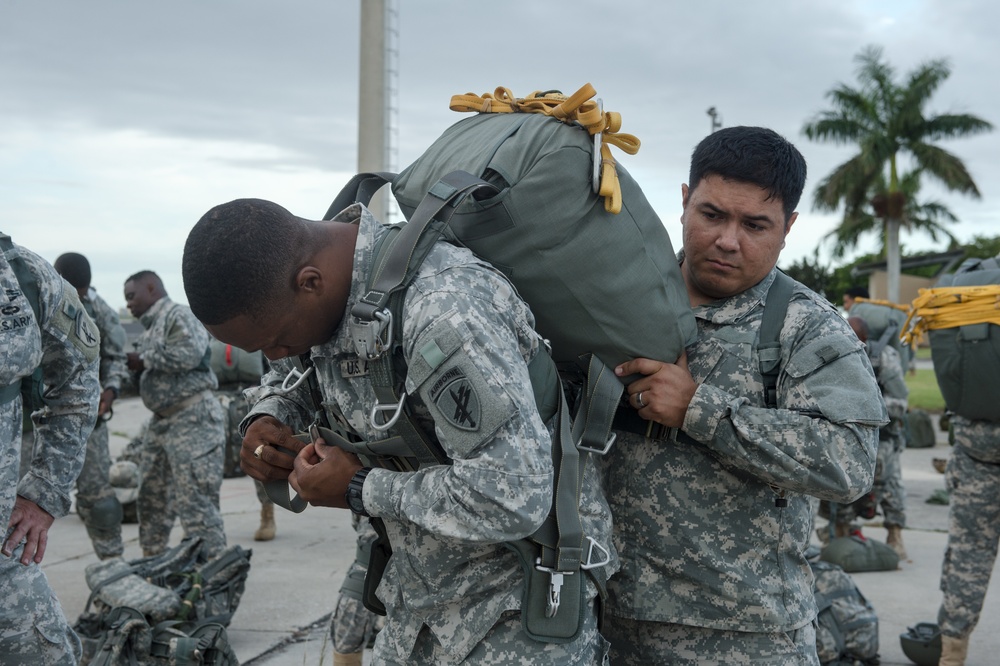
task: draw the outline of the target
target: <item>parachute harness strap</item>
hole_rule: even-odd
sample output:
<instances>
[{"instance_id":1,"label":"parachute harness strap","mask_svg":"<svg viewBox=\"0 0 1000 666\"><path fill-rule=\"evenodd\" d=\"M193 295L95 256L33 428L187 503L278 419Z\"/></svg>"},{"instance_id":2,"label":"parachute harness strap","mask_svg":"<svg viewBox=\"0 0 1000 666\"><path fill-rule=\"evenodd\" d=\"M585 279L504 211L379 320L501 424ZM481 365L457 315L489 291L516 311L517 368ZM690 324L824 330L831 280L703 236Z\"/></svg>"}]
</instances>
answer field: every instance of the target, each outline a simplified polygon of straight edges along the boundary
<instances>
[{"instance_id":1,"label":"parachute harness strap","mask_svg":"<svg viewBox=\"0 0 1000 666\"><path fill-rule=\"evenodd\" d=\"M536 91L524 98L516 98L508 88L497 87L493 93L453 95L449 109L460 112L495 113L538 113L552 117L568 124L578 124L595 137L600 137L599 183L596 192L605 199L605 209L612 214L620 213L622 205L622 196L614 159L609 146L614 145L630 155L636 154L640 146L640 140L632 134L621 133L621 115L616 112L604 112L599 99L593 99L597 92L589 82L572 95L567 96L558 91Z\"/></svg>"}]
</instances>

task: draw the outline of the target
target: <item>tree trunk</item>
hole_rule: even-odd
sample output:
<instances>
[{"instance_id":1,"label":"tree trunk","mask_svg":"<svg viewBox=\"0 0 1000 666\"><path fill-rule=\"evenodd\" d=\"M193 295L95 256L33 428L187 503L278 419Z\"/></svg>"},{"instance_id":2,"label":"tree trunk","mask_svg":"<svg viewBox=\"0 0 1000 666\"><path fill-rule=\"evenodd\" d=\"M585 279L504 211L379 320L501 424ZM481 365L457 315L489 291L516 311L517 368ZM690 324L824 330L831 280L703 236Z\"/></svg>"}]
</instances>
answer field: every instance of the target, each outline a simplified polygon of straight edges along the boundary
<instances>
[{"instance_id":1,"label":"tree trunk","mask_svg":"<svg viewBox=\"0 0 1000 666\"><path fill-rule=\"evenodd\" d=\"M900 219L896 217L889 217L886 221L887 280L888 300L894 303L900 303L900 282L901 268L899 239Z\"/></svg>"}]
</instances>

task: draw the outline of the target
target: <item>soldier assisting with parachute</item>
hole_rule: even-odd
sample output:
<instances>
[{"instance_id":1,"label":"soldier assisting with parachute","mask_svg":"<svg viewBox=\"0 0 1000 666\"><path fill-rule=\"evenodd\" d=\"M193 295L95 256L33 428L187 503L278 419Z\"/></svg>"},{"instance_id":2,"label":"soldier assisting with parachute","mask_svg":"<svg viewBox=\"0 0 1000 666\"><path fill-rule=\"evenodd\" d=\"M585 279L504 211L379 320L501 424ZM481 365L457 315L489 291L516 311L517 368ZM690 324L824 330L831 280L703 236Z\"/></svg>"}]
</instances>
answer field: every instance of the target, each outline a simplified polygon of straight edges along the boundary
<instances>
[{"instance_id":1,"label":"soldier assisting with parachute","mask_svg":"<svg viewBox=\"0 0 1000 666\"><path fill-rule=\"evenodd\" d=\"M610 517L592 459L611 445L610 424L623 388L606 366L635 354L619 342L604 345L613 357L584 359L574 422L539 330L551 340L555 359L575 365L583 346L617 326L634 335L639 314L599 321L586 308L568 309L563 303L600 302L595 294L610 290L611 302L662 315L647 336L647 353L676 357L694 330L665 231L633 181L615 168L605 142L614 143L620 119L589 102L593 89L571 97L539 93L518 101L502 88L493 96L455 98L452 108L538 112L480 115L454 125L419 163L393 180L394 193L411 220L400 230L389 231L352 200L364 199L365 177L332 208L333 221L306 221L269 202L245 199L214 208L194 227L184 250L184 280L191 307L217 337L249 350L260 348L273 362L245 426L243 465L252 477L291 482L303 500L371 515L388 535L393 548L375 601L385 603L388 622L375 643L378 663L443 663L467 659L482 663L603 663L608 644L598 635L595 597L618 562L610 542ZM533 295L522 301L533 267L552 271L552 278L536 280L536 290L557 300L548 307ZM513 280L462 247L435 241L452 215L446 234L502 268ZM607 249L625 236L635 240L625 251L635 272L621 272L622 256ZM330 424L299 441L293 434L325 419ZM296 376L292 357L308 353L307 366ZM495 238L492 252L474 241ZM642 293L634 299L621 298L633 288ZM581 271L581 256L595 263ZM367 466L346 450L359 451ZM546 316L557 326L542 329Z\"/></svg>"}]
</instances>

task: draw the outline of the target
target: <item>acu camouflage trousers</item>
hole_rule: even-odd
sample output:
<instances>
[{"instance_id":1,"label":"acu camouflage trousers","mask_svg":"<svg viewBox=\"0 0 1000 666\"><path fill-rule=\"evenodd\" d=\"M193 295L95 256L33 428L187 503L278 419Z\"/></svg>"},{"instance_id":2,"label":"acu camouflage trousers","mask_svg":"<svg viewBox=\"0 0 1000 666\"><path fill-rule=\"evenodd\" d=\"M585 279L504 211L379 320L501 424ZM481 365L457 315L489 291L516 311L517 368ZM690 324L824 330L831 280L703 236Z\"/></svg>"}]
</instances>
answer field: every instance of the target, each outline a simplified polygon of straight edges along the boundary
<instances>
[{"instance_id":1,"label":"acu camouflage trousers","mask_svg":"<svg viewBox=\"0 0 1000 666\"><path fill-rule=\"evenodd\" d=\"M946 480L950 495L948 543L944 559L940 586L943 593L943 602L939 612L938 622L943 634L960 639L969 635L978 623L1000 543L1000 463L980 462L970 457L960 445L956 445L948 465Z\"/></svg>"},{"instance_id":2,"label":"acu camouflage trousers","mask_svg":"<svg viewBox=\"0 0 1000 666\"><path fill-rule=\"evenodd\" d=\"M225 434L225 417L220 403L210 394L205 398L166 418L154 417L151 421L143 443L140 464L141 481L137 501L140 543L145 555L157 554L166 549L175 518L179 517L186 536L203 538L205 556L212 557L225 548L226 542L223 521L219 507L219 495L223 477Z\"/></svg>"}]
</instances>

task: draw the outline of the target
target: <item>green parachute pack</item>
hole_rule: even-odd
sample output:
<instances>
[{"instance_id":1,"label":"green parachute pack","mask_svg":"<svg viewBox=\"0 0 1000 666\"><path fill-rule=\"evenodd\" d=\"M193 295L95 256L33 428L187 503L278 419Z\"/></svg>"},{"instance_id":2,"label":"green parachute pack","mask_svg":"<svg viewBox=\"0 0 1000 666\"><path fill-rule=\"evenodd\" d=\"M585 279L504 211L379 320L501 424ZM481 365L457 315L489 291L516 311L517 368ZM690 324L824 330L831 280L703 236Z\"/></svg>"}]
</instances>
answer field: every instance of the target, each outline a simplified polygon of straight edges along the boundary
<instances>
[{"instance_id":1,"label":"green parachute pack","mask_svg":"<svg viewBox=\"0 0 1000 666\"><path fill-rule=\"evenodd\" d=\"M355 202L366 203L387 182L408 221L395 227L377 249L367 294L346 318L360 358L367 362L377 400L371 412L373 426L391 433L390 439L360 443L321 427L323 439L359 454L366 465L404 470L450 462L439 443L411 419L403 386L408 371L401 354L402 305L406 290L427 253L440 238L464 246L504 273L530 306L551 354L539 353L529 367L536 403L543 420L554 422L553 463L559 472L549 519L535 535L507 545L519 555L525 574L521 621L528 636L543 642L569 642L577 635L583 615L584 575L603 590L606 550L583 533L579 513L580 485L588 456L605 454L614 443L612 428L624 386L611 369L622 361L639 356L675 361L696 335L696 326L668 233L635 181L611 156L610 145L634 154L640 142L633 136L620 133L621 115L605 111L589 83L571 96L548 90L517 99L504 87L485 95L458 95L452 98L451 109L478 113L453 125L402 173L360 173L339 194L324 217L328 220ZM373 593L392 550L382 531L369 563L365 602L374 611L381 605ZM300 498L289 499L287 484L267 484L268 493L281 507L304 508ZM302 372L311 371L306 357Z\"/></svg>"},{"instance_id":2,"label":"green parachute pack","mask_svg":"<svg viewBox=\"0 0 1000 666\"><path fill-rule=\"evenodd\" d=\"M955 273L941 278L935 288L927 291L914 301L915 317L922 318L928 329L935 374L948 409L968 419L1000 422L1000 335L1000 312L997 308L1000 294L1000 257L989 259L969 259L962 263Z\"/></svg>"},{"instance_id":3,"label":"green parachute pack","mask_svg":"<svg viewBox=\"0 0 1000 666\"><path fill-rule=\"evenodd\" d=\"M888 345L895 349L899 354L903 372L907 373L911 357L911 349L902 342L900 336L907 318L907 311L894 306L889 302L873 301L868 299L858 298L848 314L864 319L869 329L869 357L876 368L879 363L882 350Z\"/></svg>"}]
</instances>

